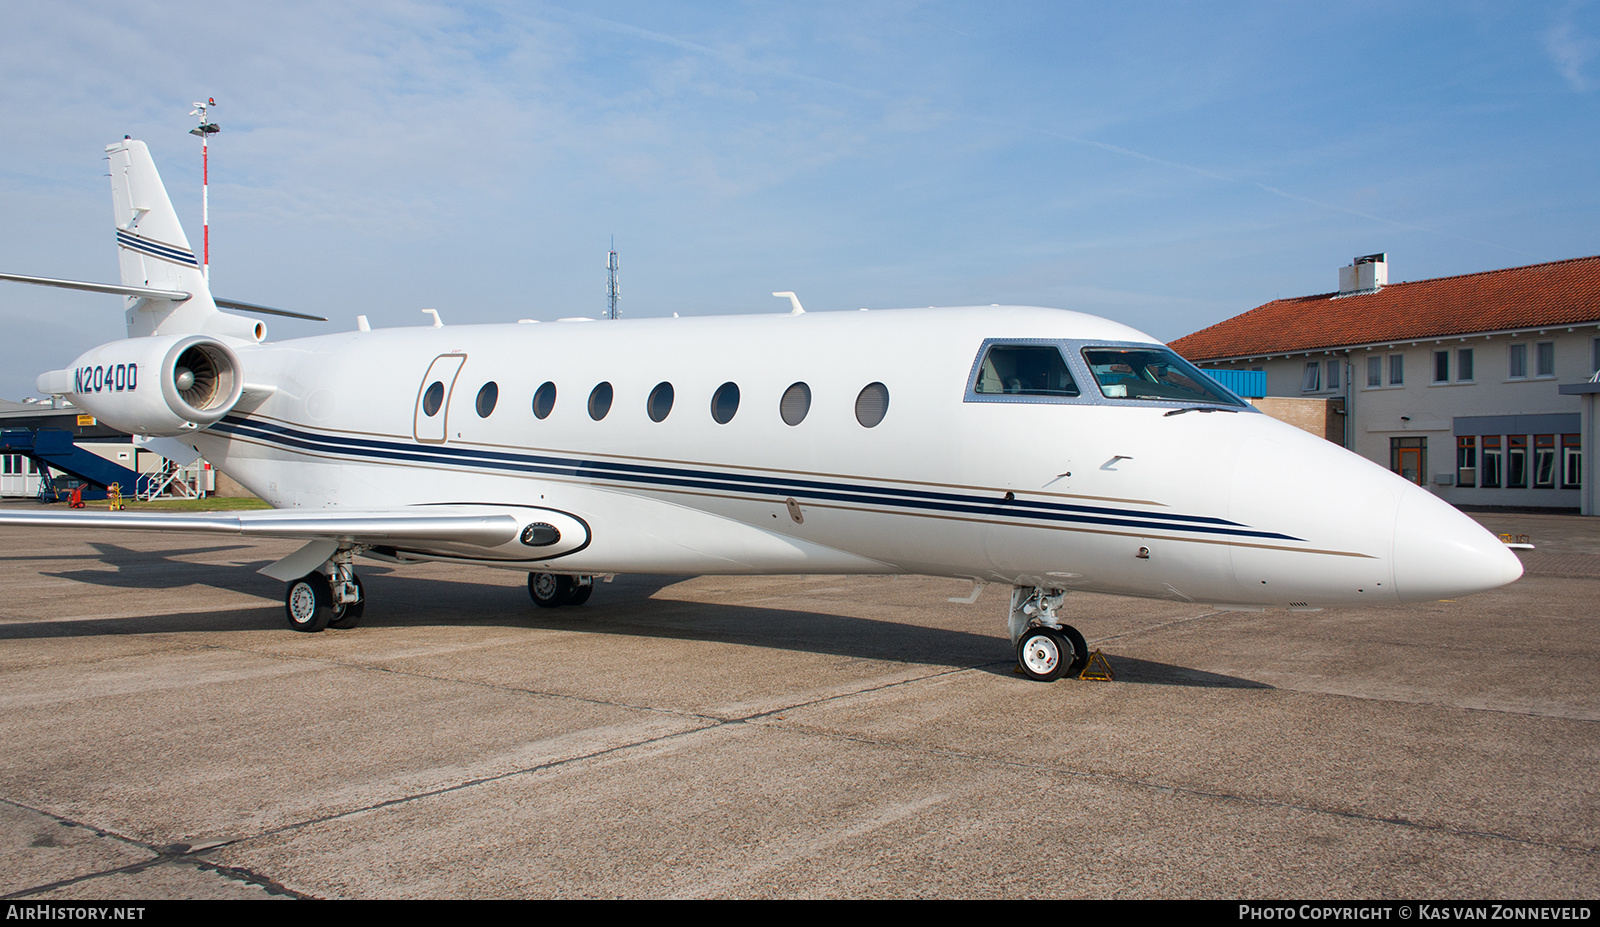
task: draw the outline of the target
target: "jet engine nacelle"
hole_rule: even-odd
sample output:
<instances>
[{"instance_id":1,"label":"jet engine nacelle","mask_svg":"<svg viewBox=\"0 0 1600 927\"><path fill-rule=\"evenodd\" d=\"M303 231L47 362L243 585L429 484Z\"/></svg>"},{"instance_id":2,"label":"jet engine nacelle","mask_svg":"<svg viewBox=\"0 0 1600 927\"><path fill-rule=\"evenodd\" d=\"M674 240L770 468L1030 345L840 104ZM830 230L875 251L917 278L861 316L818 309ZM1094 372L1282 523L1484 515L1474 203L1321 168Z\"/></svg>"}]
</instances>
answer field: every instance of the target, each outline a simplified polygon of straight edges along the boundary
<instances>
[{"instance_id":1,"label":"jet engine nacelle","mask_svg":"<svg viewBox=\"0 0 1600 927\"><path fill-rule=\"evenodd\" d=\"M244 384L238 355L222 341L204 334L134 338L101 345L80 356L71 369L51 371L38 377L39 392L62 395L106 424L129 433L156 436L180 436L219 421L238 401Z\"/></svg>"}]
</instances>

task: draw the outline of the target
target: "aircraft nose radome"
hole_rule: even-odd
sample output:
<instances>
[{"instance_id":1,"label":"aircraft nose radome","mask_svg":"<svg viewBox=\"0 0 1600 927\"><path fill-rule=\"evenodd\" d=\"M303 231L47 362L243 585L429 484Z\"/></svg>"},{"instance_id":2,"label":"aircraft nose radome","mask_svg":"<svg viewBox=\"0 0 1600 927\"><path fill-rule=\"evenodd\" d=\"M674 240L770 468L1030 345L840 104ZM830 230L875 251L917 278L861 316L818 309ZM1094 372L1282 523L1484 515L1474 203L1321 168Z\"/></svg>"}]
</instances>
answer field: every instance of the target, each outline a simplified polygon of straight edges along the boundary
<instances>
[{"instance_id":1,"label":"aircraft nose radome","mask_svg":"<svg viewBox=\"0 0 1600 927\"><path fill-rule=\"evenodd\" d=\"M1401 602L1431 601L1498 588L1519 578L1524 570L1518 557L1492 534L1452 506L1418 488L1406 493L1397 508L1393 554L1396 591Z\"/></svg>"}]
</instances>

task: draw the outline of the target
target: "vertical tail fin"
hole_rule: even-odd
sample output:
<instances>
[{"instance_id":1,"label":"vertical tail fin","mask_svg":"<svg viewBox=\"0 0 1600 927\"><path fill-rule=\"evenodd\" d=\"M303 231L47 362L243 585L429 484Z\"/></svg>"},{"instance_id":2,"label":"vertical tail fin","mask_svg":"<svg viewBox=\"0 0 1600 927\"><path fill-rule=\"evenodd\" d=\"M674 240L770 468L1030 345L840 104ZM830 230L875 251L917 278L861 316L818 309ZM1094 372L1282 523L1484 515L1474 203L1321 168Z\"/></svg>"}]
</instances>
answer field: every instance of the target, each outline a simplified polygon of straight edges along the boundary
<instances>
[{"instance_id":1,"label":"vertical tail fin","mask_svg":"<svg viewBox=\"0 0 1600 927\"><path fill-rule=\"evenodd\" d=\"M127 297L126 316L129 336L211 333L257 339L251 330L257 323L220 312L144 141L125 139L108 146L115 223L122 285L182 291L192 295L186 300Z\"/></svg>"}]
</instances>

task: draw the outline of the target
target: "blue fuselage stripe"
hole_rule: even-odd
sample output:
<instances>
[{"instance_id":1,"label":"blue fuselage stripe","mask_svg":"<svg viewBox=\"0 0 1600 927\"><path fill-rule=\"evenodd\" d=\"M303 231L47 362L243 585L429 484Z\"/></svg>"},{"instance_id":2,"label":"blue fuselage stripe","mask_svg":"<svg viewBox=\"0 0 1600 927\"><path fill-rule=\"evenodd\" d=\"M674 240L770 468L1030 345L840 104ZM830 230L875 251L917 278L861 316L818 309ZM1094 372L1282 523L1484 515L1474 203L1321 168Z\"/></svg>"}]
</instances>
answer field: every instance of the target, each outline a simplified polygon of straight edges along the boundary
<instances>
[{"instance_id":1,"label":"blue fuselage stripe","mask_svg":"<svg viewBox=\"0 0 1600 927\"><path fill-rule=\"evenodd\" d=\"M1162 531L1176 530L1218 536L1299 541L1291 536L1257 530L1221 518L1146 512L1036 500L996 501L993 497L886 486L863 486L846 483L591 460L438 445L428 445L312 433L281 425L230 417L212 426L213 430L290 449L373 460L465 467L580 479L597 483L616 483L802 498L806 501L829 501L985 516Z\"/></svg>"}]
</instances>

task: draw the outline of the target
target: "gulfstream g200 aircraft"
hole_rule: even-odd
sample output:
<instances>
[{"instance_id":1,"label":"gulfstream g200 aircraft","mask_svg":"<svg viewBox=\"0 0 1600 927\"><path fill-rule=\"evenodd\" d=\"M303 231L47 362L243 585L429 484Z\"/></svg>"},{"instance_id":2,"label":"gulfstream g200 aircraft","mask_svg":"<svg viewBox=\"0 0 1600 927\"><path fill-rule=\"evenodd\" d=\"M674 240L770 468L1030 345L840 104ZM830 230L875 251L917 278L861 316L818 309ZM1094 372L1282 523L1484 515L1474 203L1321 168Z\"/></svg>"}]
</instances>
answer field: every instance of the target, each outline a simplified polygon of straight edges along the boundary
<instances>
[{"instance_id":1,"label":"gulfstream g200 aircraft","mask_svg":"<svg viewBox=\"0 0 1600 927\"><path fill-rule=\"evenodd\" d=\"M594 577L620 573L920 573L1010 585L1009 632L1027 674L1048 680L1083 667L1085 640L1061 618L1066 593L1082 590L1230 606L1298 608L1425 601L1494 588L1520 576L1519 560L1480 526L1422 489L1338 447L1260 414L1150 337L1116 322L1068 311L1014 307L803 313L729 317L368 329L278 343L266 342L263 323L217 309L143 142L125 140L110 146L121 285L52 282L125 294L128 334L38 378L40 391L63 396L117 429L181 441L272 504L277 511L207 515L5 514L0 522L214 532L305 540L301 550L262 571L285 581L288 625L303 632L354 625L367 604L354 564L358 555L392 562L457 561L525 571L537 605L574 605L589 598Z\"/></svg>"}]
</instances>

